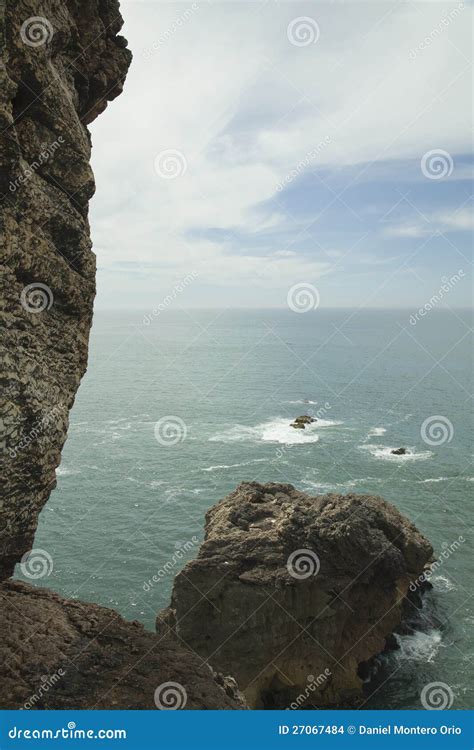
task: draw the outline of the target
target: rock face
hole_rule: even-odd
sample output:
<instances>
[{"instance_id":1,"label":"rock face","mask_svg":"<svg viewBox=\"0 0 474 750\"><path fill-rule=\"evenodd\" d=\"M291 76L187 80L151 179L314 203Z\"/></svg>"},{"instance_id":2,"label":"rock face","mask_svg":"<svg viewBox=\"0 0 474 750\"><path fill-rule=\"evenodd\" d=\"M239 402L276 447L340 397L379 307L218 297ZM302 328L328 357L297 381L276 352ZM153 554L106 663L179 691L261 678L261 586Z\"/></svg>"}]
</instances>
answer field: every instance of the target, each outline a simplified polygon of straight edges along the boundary
<instances>
[{"instance_id":1,"label":"rock face","mask_svg":"<svg viewBox=\"0 0 474 750\"><path fill-rule=\"evenodd\" d=\"M2 636L0 643L1 678L0 683L0 707L14 709L154 709L158 708L213 709L236 709L245 707L234 684L218 676L196 656L179 644L167 643L165 649L157 636L146 631L138 622L126 622L114 611L100 606L64 599L46 590L35 588L21 582L5 582L0 587L0 629Z\"/></svg>"},{"instance_id":2,"label":"rock face","mask_svg":"<svg viewBox=\"0 0 474 750\"><path fill-rule=\"evenodd\" d=\"M405 455L407 454L407 450L405 448L401 447L401 448L391 450L391 454L396 455Z\"/></svg>"},{"instance_id":3,"label":"rock face","mask_svg":"<svg viewBox=\"0 0 474 750\"><path fill-rule=\"evenodd\" d=\"M251 707L263 707L352 705L362 696L362 680L358 673L364 663L384 649L387 638L399 624L409 583L420 574L433 553L430 544L397 509L377 496L333 495L311 497L294 489L292 485L245 483L206 513L206 536L198 555L175 579L170 607L157 619L157 633L180 638L217 669L234 676Z\"/></svg>"},{"instance_id":4,"label":"rock face","mask_svg":"<svg viewBox=\"0 0 474 750\"><path fill-rule=\"evenodd\" d=\"M15 564L31 547L39 513L55 484L55 474L68 425L68 413L87 363L88 340L95 292L95 256L92 252L88 220L88 202L94 192L94 178L89 165L91 146L87 125L107 106L107 101L120 94L131 57L123 37L118 36L122 23L117 0L4 0L0 4L0 35L2 39L2 63L0 67L0 161L2 301L1 318L5 329L2 380L2 439L7 460L3 475L3 504L0 508L0 580L11 575Z\"/></svg>"}]
</instances>

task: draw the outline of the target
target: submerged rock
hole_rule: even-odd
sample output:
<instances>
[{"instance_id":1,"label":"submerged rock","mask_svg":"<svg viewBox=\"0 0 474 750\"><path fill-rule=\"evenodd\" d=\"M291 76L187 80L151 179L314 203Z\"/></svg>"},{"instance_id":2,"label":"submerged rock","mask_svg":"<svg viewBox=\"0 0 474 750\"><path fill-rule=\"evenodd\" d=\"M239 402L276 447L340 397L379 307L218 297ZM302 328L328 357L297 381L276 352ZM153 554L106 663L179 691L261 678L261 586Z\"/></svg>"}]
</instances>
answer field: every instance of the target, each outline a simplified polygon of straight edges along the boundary
<instances>
[{"instance_id":1,"label":"submerged rock","mask_svg":"<svg viewBox=\"0 0 474 750\"><path fill-rule=\"evenodd\" d=\"M161 642L158 636L145 630L139 622L127 622L113 610L96 605L65 599L50 591L34 587L21 582L5 582L0 587L0 660L2 664L2 678L0 682L0 706L5 709L155 709L163 706L187 709L238 709L247 708L233 680L216 674L194 654L180 644L169 641Z\"/></svg>"},{"instance_id":2,"label":"submerged rock","mask_svg":"<svg viewBox=\"0 0 474 750\"><path fill-rule=\"evenodd\" d=\"M386 648L387 639L400 623L403 604L410 582L418 577L433 553L430 543L394 506L375 496L331 494L312 498L289 485L244 483L206 513L206 535L197 557L175 578L170 607L157 617L158 633L184 642L217 669L234 676L251 707L284 707L294 703L306 706L354 705L362 695L363 678L358 667Z\"/></svg>"},{"instance_id":3,"label":"submerged rock","mask_svg":"<svg viewBox=\"0 0 474 750\"><path fill-rule=\"evenodd\" d=\"M407 453L407 449L402 447L400 448L391 450L391 454L396 455L406 455Z\"/></svg>"}]
</instances>

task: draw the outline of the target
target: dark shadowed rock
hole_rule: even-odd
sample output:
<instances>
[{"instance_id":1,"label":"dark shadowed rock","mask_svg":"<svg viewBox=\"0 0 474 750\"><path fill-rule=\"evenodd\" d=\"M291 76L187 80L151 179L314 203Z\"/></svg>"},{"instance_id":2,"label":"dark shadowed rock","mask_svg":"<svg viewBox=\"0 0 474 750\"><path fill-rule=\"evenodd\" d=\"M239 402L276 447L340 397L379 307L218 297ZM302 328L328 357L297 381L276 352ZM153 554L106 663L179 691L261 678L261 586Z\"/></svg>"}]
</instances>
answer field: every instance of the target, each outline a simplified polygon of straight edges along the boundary
<instances>
[{"instance_id":1,"label":"dark shadowed rock","mask_svg":"<svg viewBox=\"0 0 474 750\"><path fill-rule=\"evenodd\" d=\"M196 656L179 644L168 640L164 644L156 634L148 632L137 622L127 622L114 611L97 605L64 599L48 590L36 588L20 582L6 582L0 586L0 659L1 663L0 704L1 708L52 709L157 709L155 699L163 705L176 700L183 709L238 709L246 707L233 681L216 674Z\"/></svg>"},{"instance_id":2,"label":"dark shadowed rock","mask_svg":"<svg viewBox=\"0 0 474 750\"><path fill-rule=\"evenodd\" d=\"M391 454L396 455L406 455L408 450L402 447L400 448L391 450Z\"/></svg>"},{"instance_id":3,"label":"dark shadowed rock","mask_svg":"<svg viewBox=\"0 0 474 750\"><path fill-rule=\"evenodd\" d=\"M317 420L311 416L303 415L295 418L294 422L289 425L297 429L305 429L305 425L316 422Z\"/></svg>"},{"instance_id":4,"label":"dark shadowed rock","mask_svg":"<svg viewBox=\"0 0 474 750\"><path fill-rule=\"evenodd\" d=\"M421 572L433 553L430 544L394 506L377 497L350 495L308 496L289 485L244 483L206 513L206 536L198 555L175 579L170 607L157 618L158 633L176 635L219 670L233 675L252 707L287 706L303 694L305 703L323 706L357 702L363 685L357 667L385 649L386 640L399 623L408 586ZM309 691L308 683L318 685Z\"/></svg>"}]
</instances>

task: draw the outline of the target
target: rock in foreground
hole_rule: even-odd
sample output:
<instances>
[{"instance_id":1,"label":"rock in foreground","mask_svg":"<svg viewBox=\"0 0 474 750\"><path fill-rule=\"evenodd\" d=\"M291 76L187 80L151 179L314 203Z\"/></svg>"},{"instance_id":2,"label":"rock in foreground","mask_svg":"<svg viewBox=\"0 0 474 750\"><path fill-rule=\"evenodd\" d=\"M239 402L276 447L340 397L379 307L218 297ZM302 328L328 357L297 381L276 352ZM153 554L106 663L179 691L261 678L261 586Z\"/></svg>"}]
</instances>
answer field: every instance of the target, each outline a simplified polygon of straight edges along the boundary
<instances>
[{"instance_id":1,"label":"rock in foreground","mask_svg":"<svg viewBox=\"0 0 474 750\"><path fill-rule=\"evenodd\" d=\"M232 681L214 674L200 659L178 643L165 642L136 622L127 622L112 610L92 604L64 599L48 590L36 588L20 582L8 582L0 586L0 658L2 665L0 685L0 709L152 709L161 708L208 709L239 709L245 707Z\"/></svg>"},{"instance_id":2,"label":"rock in foreground","mask_svg":"<svg viewBox=\"0 0 474 750\"><path fill-rule=\"evenodd\" d=\"M196 558L175 579L170 607L157 618L157 632L182 639L217 670L234 676L251 707L326 706L357 703L362 695L362 681L358 673L362 664L384 649L386 639L400 623L404 599L411 581L420 575L432 555L431 545L399 511L381 498L364 495L330 495L311 497L288 485L244 483L207 513L205 539Z\"/></svg>"}]
</instances>

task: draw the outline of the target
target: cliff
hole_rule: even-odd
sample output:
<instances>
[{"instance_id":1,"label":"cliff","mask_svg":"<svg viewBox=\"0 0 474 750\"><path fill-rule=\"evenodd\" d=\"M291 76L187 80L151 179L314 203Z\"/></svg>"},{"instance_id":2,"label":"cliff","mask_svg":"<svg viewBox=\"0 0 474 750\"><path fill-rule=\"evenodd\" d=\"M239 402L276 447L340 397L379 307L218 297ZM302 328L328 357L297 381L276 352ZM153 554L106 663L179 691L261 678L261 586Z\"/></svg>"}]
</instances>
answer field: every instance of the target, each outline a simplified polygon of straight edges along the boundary
<instances>
[{"instance_id":1,"label":"cliff","mask_svg":"<svg viewBox=\"0 0 474 750\"><path fill-rule=\"evenodd\" d=\"M362 495L329 495L310 497L289 485L244 483L206 513L205 539L197 555L175 579L170 608L157 618L157 633L183 641L216 668L234 676L251 707L330 706L356 704L362 697L362 672L367 661L384 650L387 638L400 623L409 583L420 575L432 555L431 545L399 511L381 498Z\"/></svg>"},{"instance_id":2,"label":"cliff","mask_svg":"<svg viewBox=\"0 0 474 750\"><path fill-rule=\"evenodd\" d=\"M55 472L68 428L68 414L87 363L88 340L95 292L95 256L92 251L88 219L88 203L96 188L90 166L91 144L87 125L107 106L107 102L120 94L131 59L125 38L118 36L122 23L117 0L5 0L0 5L0 32L2 47L0 99L0 157L2 305L5 350L2 377L2 438L7 460L3 475L5 500L0 509L0 578L11 576L15 563L31 548L39 514L55 483Z\"/></svg>"}]
</instances>

